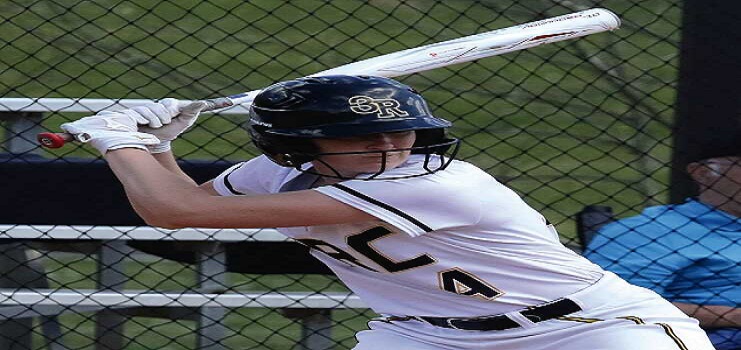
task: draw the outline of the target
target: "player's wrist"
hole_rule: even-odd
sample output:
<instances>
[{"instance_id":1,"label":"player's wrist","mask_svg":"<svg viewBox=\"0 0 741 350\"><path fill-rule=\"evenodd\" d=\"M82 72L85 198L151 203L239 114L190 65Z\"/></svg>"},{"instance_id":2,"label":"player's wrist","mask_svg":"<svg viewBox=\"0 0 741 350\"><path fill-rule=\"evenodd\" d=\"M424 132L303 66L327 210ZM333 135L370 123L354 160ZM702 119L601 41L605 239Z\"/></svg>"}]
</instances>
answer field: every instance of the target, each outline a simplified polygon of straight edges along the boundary
<instances>
[{"instance_id":1,"label":"player's wrist","mask_svg":"<svg viewBox=\"0 0 741 350\"><path fill-rule=\"evenodd\" d=\"M149 153L150 153L147 146L142 145L124 144L123 145L117 146L113 146L107 149L105 153L117 150L128 149L136 149L145 151Z\"/></svg>"},{"instance_id":2,"label":"player's wrist","mask_svg":"<svg viewBox=\"0 0 741 350\"><path fill-rule=\"evenodd\" d=\"M171 141L163 141L158 144L154 145L150 145L146 146L146 149L152 154L156 154L163 153L171 151Z\"/></svg>"},{"instance_id":3,"label":"player's wrist","mask_svg":"<svg viewBox=\"0 0 741 350\"><path fill-rule=\"evenodd\" d=\"M108 151L126 148L134 148L149 151L147 146L161 143L155 136L149 134L136 132L116 132L104 131L102 132L93 132L89 133L91 137L88 142L104 156Z\"/></svg>"}]
</instances>

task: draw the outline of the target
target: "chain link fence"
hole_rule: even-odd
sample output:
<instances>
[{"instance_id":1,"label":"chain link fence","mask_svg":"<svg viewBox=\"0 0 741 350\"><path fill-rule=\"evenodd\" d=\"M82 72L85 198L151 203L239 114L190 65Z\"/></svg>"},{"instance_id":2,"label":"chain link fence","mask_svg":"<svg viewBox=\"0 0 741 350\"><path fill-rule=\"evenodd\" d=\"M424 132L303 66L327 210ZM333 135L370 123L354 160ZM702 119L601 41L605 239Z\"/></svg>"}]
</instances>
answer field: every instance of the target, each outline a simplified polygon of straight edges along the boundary
<instances>
[{"instance_id":1,"label":"chain link fence","mask_svg":"<svg viewBox=\"0 0 741 350\"><path fill-rule=\"evenodd\" d=\"M421 1L417 0L259 1L40 0L31 2L12 0L0 3L0 80L3 136L2 161L9 167L35 169L57 163L65 173L79 172L63 186L81 194L96 191L82 169L101 163L91 148L73 145L56 150L40 149L33 140L37 131L57 131L60 124L98 111L74 112L47 104L44 111L20 112L8 102L13 98L126 99L213 98L258 89L278 81L303 76L365 58L595 7L606 7L619 15L624 23L619 30L398 78L423 93L435 114L455 122L451 132L464 141L459 157L478 165L515 190L557 227L565 244L580 250L576 216L588 204L610 205L615 216L633 216L646 206L668 203L675 104L679 70L682 2L671 0L623 1L491 1L483 0ZM63 294L4 293L2 334L11 349L46 347L46 342L69 348L183 349L200 348L256 349L351 348L355 343L353 336L373 316L332 276L317 270L310 275L286 270L270 274L245 271L227 261L240 240L258 241L267 231L220 231L226 238L196 231L180 242L170 231L153 229L136 237L136 220L99 220L105 201L90 207L73 200L74 205L39 210L22 219L17 215L2 223L9 243L5 245L5 288L29 287ZM181 164L217 170L259 154L240 125L246 120L245 113L208 113L173 146ZM207 295L200 299L147 299L145 294L151 291ZM75 297L73 291L118 291L124 298ZM25 207L38 207L41 193L17 199ZM73 212L87 212L91 219L63 222ZM239 293L248 297L232 300L222 299ZM324 295L327 299L313 304L311 297ZM187 251L188 257L177 256L176 251ZM5 182L23 183L5 176ZM123 195L110 200L125 202Z\"/></svg>"}]
</instances>

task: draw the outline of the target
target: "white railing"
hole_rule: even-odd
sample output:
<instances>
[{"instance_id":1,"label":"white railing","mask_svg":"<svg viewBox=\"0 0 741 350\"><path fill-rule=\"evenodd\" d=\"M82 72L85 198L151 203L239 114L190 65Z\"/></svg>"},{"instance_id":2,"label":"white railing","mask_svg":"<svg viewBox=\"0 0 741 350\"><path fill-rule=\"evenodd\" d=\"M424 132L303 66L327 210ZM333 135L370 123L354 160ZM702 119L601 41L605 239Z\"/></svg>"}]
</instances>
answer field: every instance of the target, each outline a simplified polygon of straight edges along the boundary
<instances>
[{"instance_id":1,"label":"white railing","mask_svg":"<svg viewBox=\"0 0 741 350\"><path fill-rule=\"evenodd\" d=\"M235 242L256 241L287 242L292 240L273 229L213 229L191 228L173 230L143 226L103 226L81 225L0 225L0 239L56 239L79 240L145 240L168 241L206 241Z\"/></svg>"},{"instance_id":2,"label":"white railing","mask_svg":"<svg viewBox=\"0 0 741 350\"><path fill-rule=\"evenodd\" d=\"M0 225L0 242L38 241L72 246L81 243L94 243L98 248L96 257L98 266L97 284L103 286L120 284L122 277L119 272L124 270L124 260L134 249L127 246L126 241L140 240L149 241L174 241L198 243L198 289L183 291L137 290L118 288L96 289L49 289L45 280L42 287L0 287L0 320L46 317L41 333L48 339L61 338L61 329L55 317L67 313L144 308L157 310L159 317L177 318L177 309L188 308L200 310L196 319L199 325L196 334L199 349L223 349L217 339L225 339L226 327L222 322L229 308L258 308L303 309L301 345L306 350L331 348L333 344L331 333L332 322L329 314L320 310L347 309L366 309L366 305L354 294L342 292L283 292L279 290L261 291L234 291L225 286L226 261L224 249L214 249L214 244L234 242L294 242L274 229L208 229L192 228L173 230L142 226L39 225ZM121 330L108 332L96 340L99 345L113 349L124 343ZM102 326L114 324L122 328L124 316L109 315L95 320ZM19 245L15 252L5 250L2 254L11 253L12 257L0 257L16 264L26 255L24 245ZM28 259L29 267L42 276L46 273L37 259ZM56 339L52 349L64 349L62 340ZM12 272L0 267L0 274L9 276Z\"/></svg>"}]
</instances>

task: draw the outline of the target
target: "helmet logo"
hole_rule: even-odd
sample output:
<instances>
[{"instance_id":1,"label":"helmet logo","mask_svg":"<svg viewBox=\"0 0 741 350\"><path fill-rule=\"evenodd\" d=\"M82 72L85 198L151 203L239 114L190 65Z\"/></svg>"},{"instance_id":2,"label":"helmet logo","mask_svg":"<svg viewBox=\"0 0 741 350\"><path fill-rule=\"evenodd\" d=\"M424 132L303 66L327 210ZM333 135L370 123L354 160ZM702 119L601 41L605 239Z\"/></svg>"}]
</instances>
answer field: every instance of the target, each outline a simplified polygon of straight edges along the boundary
<instances>
[{"instance_id":1,"label":"helmet logo","mask_svg":"<svg viewBox=\"0 0 741 350\"><path fill-rule=\"evenodd\" d=\"M378 117L383 119L387 118L408 117L409 113L400 109L401 104L398 100L390 98L377 99L367 96L354 96L348 99L349 104L352 111L359 114L371 114L376 113Z\"/></svg>"},{"instance_id":2,"label":"helmet logo","mask_svg":"<svg viewBox=\"0 0 741 350\"><path fill-rule=\"evenodd\" d=\"M265 122L254 118L250 118L250 123L257 125L259 125L265 127L272 127L274 126L270 123Z\"/></svg>"}]
</instances>

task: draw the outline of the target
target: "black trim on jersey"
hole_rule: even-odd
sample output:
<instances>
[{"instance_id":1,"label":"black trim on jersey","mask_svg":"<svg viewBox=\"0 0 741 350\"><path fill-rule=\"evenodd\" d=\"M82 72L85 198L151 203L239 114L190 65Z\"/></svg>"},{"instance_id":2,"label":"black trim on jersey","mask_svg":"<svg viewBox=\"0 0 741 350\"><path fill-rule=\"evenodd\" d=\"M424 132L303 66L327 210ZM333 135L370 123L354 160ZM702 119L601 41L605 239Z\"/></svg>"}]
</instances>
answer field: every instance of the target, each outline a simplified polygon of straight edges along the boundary
<instances>
[{"instance_id":1,"label":"black trim on jersey","mask_svg":"<svg viewBox=\"0 0 741 350\"><path fill-rule=\"evenodd\" d=\"M403 218L417 226L426 232L432 232L433 229L419 221L413 217L405 213L398 209L363 194L350 188L340 184L334 184L330 185L341 190L347 193L357 197L382 208L391 212Z\"/></svg>"},{"instance_id":2,"label":"black trim on jersey","mask_svg":"<svg viewBox=\"0 0 741 350\"><path fill-rule=\"evenodd\" d=\"M229 171L224 177L224 183L226 187L232 194L237 195L245 195L245 193L242 193L236 190L230 182L228 178L232 173L240 168L244 163Z\"/></svg>"},{"instance_id":3,"label":"black trim on jersey","mask_svg":"<svg viewBox=\"0 0 741 350\"><path fill-rule=\"evenodd\" d=\"M679 348L681 350L688 350L687 346L684 343L676 334L669 324L662 323L655 323L658 325L663 328L665 332L675 343Z\"/></svg>"}]
</instances>

